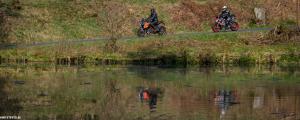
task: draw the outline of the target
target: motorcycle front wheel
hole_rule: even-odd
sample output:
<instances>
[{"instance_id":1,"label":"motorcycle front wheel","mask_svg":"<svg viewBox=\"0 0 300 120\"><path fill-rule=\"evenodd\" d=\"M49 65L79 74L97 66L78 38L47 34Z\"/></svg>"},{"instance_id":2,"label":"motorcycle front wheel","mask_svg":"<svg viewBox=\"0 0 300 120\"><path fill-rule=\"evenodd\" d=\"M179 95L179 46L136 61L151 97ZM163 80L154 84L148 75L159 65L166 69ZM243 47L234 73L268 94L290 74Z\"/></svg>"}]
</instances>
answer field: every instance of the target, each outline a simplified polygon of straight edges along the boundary
<instances>
[{"instance_id":1,"label":"motorcycle front wheel","mask_svg":"<svg viewBox=\"0 0 300 120\"><path fill-rule=\"evenodd\" d=\"M159 31L159 35L166 35L167 33L166 28L163 26L161 26Z\"/></svg>"}]
</instances>

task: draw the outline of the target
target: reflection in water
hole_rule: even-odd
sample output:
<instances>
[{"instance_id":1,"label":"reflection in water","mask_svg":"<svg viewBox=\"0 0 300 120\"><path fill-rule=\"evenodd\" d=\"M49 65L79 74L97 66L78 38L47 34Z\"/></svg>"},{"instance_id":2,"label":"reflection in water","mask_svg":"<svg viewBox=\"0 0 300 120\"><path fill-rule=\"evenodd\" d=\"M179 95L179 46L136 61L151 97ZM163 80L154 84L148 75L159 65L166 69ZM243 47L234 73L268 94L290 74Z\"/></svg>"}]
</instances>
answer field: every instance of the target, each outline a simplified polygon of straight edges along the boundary
<instances>
[{"instance_id":1,"label":"reflection in water","mask_svg":"<svg viewBox=\"0 0 300 120\"><path fill-rule=\"evenodd\" d=\"M264 100L264 94L265 92L263 87L256 87L255 90L255 94L253 102L253 109L258 109L263 108Z\"/></svg>"},{"instance_id":2,"label":"reflection in water","mask_svg":"<svg viewBox=\"0 0 300 120\"><path fill-rule=\"evenodd\" d=\"M22 105L21 107L19 99L17 99L10 95L11 93L11 89L9 84L7 80L9 78L7 77L0 76L0 116L17 116L19 115L19 111L22 110Z\"/></svg>"},{"instance_id":3,"label":"reflection in water","mask_svg":"<svg viewBox=\"0 0 300 120\"><path fill-rule=\"evenodd\" d=\"M155 88L145 88L141 87L139 91L139 97L142 103L144 102L148 102L148 105L151 112L155 112L156 111L158 95L162 93L161 89Z\"/></svg>"},{"instance_id":4,"label":"reflection in water","mask_svg":"<svg viewBox=\"0 0 300 120\"><path fill-rule=\"evenodd\" d=\"M237 99L236 101L237 95L237 91L229 90L225 90L224 89L216 91L214 99L215 105L217 105L219 107L220 111L220 119L223 120L225 117L226 112L229 108L231 106L238 103Z\"/></svg>"},{"instance_id":5,"label":"reflection in water","mask_svg":"<svg viewBox=\"0 0 300 120\"><path fill-rule=\"evenodd\" d=\"M19 115L26 119L36 119L45 120L49 119L62 120L118 120L122 119L126 120L138 119L136 120L152 119L159 120L177 119L232 120L241 120L248 119L255 120L276 119L295 120L300 119L300 73L298 69L293 69L292 74L287 68L275 67L271 71L268 67L230 67L222 66L199 68L168 68L125 66L87 66L78 67L54 66L24 66L0 67L0 76L8 75L9 73L10 77L0 77L0 115L7 114ZM136 98L139 93L139 99Z\"/></svg>"}]
</instances>

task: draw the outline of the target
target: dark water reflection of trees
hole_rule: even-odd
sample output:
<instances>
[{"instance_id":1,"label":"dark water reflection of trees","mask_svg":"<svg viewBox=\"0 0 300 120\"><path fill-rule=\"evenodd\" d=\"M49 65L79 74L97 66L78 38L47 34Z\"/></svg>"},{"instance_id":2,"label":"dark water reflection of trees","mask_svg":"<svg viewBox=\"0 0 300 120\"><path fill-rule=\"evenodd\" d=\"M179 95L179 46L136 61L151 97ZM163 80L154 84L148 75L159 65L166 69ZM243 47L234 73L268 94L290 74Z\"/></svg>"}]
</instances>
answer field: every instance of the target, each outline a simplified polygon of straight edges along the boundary
<instances>
[{"instance_id":1,"label":"dark water reflection of trees","mask_svg":"<svg viewBox=\"0 0 300 120\"><path fill-rule=\"evenodd\" d=\"M20 103L20 100L11 95L11 85L8 81L9 77L7 76L0 76L0 116L15 116L19 115L19 113L22 109L22 107Z\"/></svg>"}]
</instances>

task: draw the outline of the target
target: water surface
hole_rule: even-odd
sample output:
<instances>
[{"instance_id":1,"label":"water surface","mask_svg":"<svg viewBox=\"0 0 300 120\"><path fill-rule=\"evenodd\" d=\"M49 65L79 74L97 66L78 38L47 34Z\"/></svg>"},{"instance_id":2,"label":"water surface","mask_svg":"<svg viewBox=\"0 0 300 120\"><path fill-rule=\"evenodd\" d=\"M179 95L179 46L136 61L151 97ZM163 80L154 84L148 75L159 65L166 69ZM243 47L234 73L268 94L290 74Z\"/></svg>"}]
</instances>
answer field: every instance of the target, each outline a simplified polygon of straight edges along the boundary
<instances>
[{"instance_id":1,"label":"water surface","mask_svg":"<svg viewBox=\"0 0 300 120\"><path fill-rule=\"evenodd\" d=\"M93 65L75 66L64 66L37 64L32 65L1 65L0 70L0 116L15 115L21 116L25 120L31 120L35 119L44 120L50 119L63 120L101 120L105 119L112 120L116 119L143 120L151 119L156 120L227 120L300 120L300 67L264 66L241 67L231 66L197 67L183 68L167 68L143 66L97 66ZM142 100L138 97L141 89L155 90L157 95L157 101L155 107L149 106L149 100Z\"/></svg>"}]
</instances>

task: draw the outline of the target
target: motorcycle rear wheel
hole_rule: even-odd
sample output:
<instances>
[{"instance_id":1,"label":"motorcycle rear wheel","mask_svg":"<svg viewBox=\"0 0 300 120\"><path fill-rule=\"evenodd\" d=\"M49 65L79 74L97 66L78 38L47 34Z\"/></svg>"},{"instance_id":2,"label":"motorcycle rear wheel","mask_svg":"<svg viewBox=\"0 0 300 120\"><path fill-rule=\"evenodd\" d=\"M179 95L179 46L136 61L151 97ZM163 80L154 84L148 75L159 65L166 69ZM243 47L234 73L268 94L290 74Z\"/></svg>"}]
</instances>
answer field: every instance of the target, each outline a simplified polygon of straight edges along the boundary
<instances>
[{"instance_id":1,"label":"motorcycle rear wheel","mask_svg":"<svg viewBox=\"0 0 300 120\"><path fill-rule=\"evenodd\" d=\"M215 23L212 27L212 31L215 32L219 32L223 29L222 28L218 23Z\"/></svg>"},{"instance_id":2,"label":"motorcycle rear wheel","mask_svg":"<svg viewBox=\"0 0 300 120\"><path fill-rule=\"evenodd\" d=\"M145 37L145 33L146 34L144 30L139 29L137 32L137 36L140 37Z\"/></svg>"}]
</instances>

